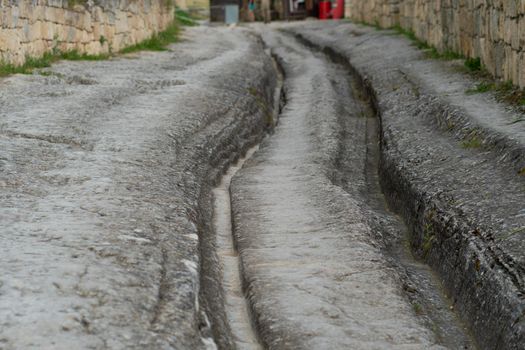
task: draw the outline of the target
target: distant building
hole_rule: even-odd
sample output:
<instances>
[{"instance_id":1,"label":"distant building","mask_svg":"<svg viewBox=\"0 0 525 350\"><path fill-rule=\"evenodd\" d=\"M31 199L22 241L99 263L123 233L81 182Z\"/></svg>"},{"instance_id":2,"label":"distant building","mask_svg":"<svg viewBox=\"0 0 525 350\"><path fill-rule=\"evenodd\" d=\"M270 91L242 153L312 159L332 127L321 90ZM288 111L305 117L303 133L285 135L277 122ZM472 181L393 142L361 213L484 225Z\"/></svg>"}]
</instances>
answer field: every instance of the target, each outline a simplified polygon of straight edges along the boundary
<instances>
[{"instance_id":1,"label":"distant building","mask_svg":"<svg viewBox=\"0 0 525 350\"><path fill-rule=\"evenodd\" d=\"M239 12L241 7L241 2L237 0L210 0L210 21L215 22L231 22L230 17L231 19L233 9L236 9L236 17L239 18Z\"/></svg>"},{"instance_id":2,"label":"distant building","mask_svg":"<svg viewBox=\"0 0 525 350\"><path fill-rule=\"evenodd\" d=\"M271 20L286 20L303 19L307 17L317 17L317 6L318 0L269 0L270 2ZM210 0L210 17L211 21L225 22L225 9L226 5L238 5L239 11L239 18L242 20L248 20L248 16L246 14L248 10L248 0ZM262 11L262 0L255 0L256 8L254 12L256 22L257 21L262 21L264 17Z\"/></svg>"}]
</instances>

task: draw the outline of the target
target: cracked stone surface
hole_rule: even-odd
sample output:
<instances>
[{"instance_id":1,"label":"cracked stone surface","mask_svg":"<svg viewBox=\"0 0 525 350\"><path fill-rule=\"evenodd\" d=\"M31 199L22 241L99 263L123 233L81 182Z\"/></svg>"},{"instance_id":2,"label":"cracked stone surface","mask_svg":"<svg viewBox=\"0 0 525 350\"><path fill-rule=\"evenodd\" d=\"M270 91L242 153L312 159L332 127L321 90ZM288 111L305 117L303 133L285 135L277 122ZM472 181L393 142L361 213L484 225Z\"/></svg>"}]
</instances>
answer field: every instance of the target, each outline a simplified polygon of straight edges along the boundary
<instances>
[{"instance_id":1,"label":"cracked stone surface","mask_svg":"<svg viewBox=\"0 0 525 350\"><path fill-rule=\"evenodd\" d=\"M423 324L402 292L402 286L398 272L381 251L381 244L375 239L373 229L368 223L361 202L333 182L330 175L339 150L341 137L340 118L350 118L358 124L361 111L348 85L347 72L330 63L326 58L316 54L290 37L263 28L263 38L284 68L285 76L286 105L281 115L274 134L263 142L259 150L233 180L231 189L234 231L241 258L248 297L263 343L270 349L290 349L397 348L401 349L442 348L434 333ZM355 164L363 164L365 153L362 148L347 156L355 158Z\"/></svg>"},{"instance_id":2,"label":"cracked stone surface","mask_svg":"<svg viewBox=\"0 0 525 350\"><path fill-rule=\"evenodd\" d=\"M18 75L0 80L0 263L0 349L132 349L201 348L214 346L199 308L199 252L198 248L199 196L209 189L213 171L224 166L265 130L266 117L250 90L258 88L273 71L260 43L241 29L199 27L186 30L183 42L162 53L144 53L98 62L59 62L44 75Z\"/></svg>"},{"instance_id":3,"label":"cracked stone surface","mask_svg":"<svg viewBox=\"0 0 525 350\"><path fill-rule=\"evenodd\" d=\"M233 179L230 187L233 237L239 253L244 290L258 337L251 334L248 347L278 349L363 349L520 348L525 338L524 272L525 178L517 173L525 166L525 129L515 121L515 111L494 102L492 95L465 95L463 91L476 83L458 72L455 64L428 60L405 39L346 22L328 22L258 25L248 28L202 27L187 29L183 41L166 52L136 54L98 62L60 62L42 74L11 76L0 81L0 349L235 349L237 331L247 326L247 314L231 318L229 301L243 302L240 281L227 277L235 272L236 259L227 269L220 266L221 245L212 226L213 206L227 212L229 203L213 203L212 187L220 183L221 175L273 127L278 86L270 52L285 72L285 104L275 129ZM220 283L236 282L229 297ZM228 232L228 217L217 218ZM474 136L480 143L479 147L468 146ZM229 249L221 254L233 257L237 252ZM222 201L228 201L224 184Z\"/></svg>"},{"instance_id":4,"label":"cracked stone surface","mask_svg":"<svg viewBox=\"0 0 525 350\"><path fill-rule=\"evenodd\" d=\"M517 111L495 101L491 94L467 95L466 89L476 84L471 78L458 72L457 63L429 60L407 40L386 31L379 31L349 23L341 24L330 23L323 26L317 23L287 27L297 36L338 59L347 61L362 78L375 102L382 126L380 171L381 183L392 208L404 217L411 230L410 240L413 247L439 274L453 300L453 304L471 328L481 348L520 348L525 340L524 304L523 297L525 290L524 278L525 178L519 171L524 167L525 131L523 123L514 123ZM472 144L472 139L478 140L480 144Z\"/></svg>"}]
</instances>

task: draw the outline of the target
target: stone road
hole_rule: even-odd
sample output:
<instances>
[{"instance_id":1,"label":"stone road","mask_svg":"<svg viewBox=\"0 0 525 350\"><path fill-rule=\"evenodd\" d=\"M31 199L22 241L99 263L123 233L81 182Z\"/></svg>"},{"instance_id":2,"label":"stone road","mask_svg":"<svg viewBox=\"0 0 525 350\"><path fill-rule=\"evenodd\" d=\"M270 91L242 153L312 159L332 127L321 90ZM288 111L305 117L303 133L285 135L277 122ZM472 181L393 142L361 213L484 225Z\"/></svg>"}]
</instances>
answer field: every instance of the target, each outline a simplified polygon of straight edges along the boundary
<instances>
[{"instance_id":1,"label":"stone road","mask_svg":"<svg viewBox=\"0 0 525 350\"><path fill-rule=\"evenodd\" d=\"M165 52L135 54L97 62L62 62L31 75L16 75L0 81L0 349L442 349L519 349L525 339L525 272L522 235L525 227L525 128L515 118L519 111L497 103L491 95L465 95L465 91L476 82L457 70L458 62L430 61L404 38L348 22L307 22L237 27L199 27L186 29L183 40Z\"/></svg>"},{"instance_id":2,"label":"stone road","mask_svg":"<svg viewBox=\"0 0 525 350\"><path fill-rule=\"evenodd\" d=\"M183 42L164 53L145 53L98 62L61 62L42 74L14 76L0 80L0 298L0 349L124 349L199 348L212 341L199 303L200 259L198 228L208 215L199 204L224 166L262 135L266 127L266 114L259 110L265 96L254 97L251 91L262 91L271 84L273 68L260 43L242 30L202 28L187 30Z\"/></svg>"}]
</instances>

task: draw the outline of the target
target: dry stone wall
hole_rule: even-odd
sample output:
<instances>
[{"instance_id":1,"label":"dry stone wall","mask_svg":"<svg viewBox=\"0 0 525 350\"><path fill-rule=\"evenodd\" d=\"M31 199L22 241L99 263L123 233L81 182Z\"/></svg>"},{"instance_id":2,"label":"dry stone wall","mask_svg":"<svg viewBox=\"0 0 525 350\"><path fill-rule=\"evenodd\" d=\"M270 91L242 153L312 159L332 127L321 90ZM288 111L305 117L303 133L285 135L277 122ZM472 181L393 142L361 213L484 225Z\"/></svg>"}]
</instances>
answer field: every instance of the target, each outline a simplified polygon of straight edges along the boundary
<instances>
[{"instance_id":1,"label":"dry stone wall","mask_svg":"<svg viewBox=\"0 0 525 350\"><path fill-rule=\"evenodd\" d=\"M143 40L164 29L173 21L174 13L171 1L167 0L42 0L0 0L0 59L7 63L22 64L28 56L37 57L48 51L57 50L64 51L77 50L82 53L95 54L114 52Z\"/></svg>"},{"instance_id":2,"label":"dry stone wall","mask_svg":"<svg viewBox=\"0 0 525 350\"><path fill-rule=\"evenodd\" d=\"M377 24L384 28L398 25L415 33L418 38L427 42L441 51L449 50L457 52L469 57L479 57L482 63L494 77L504 80L510 80L521 87L525 87L525 0L347 0L347 17L357 21L363 21Z\"/></svg>"}]
</instances>

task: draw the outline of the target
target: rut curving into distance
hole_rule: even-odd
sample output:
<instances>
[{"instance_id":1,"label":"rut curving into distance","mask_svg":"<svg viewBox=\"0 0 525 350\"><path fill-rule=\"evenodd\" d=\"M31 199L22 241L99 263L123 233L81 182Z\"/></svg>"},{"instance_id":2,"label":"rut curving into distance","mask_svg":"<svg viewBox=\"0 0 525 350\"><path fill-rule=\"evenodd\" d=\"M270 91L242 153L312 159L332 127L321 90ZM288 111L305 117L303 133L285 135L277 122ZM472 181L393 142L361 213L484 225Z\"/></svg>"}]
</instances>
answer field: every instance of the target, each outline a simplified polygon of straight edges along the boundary
<instances>
[{"instance_id":1,"label":"rut curving into distance","mask_svg":"<svg viewBox=\"0 0 525 350\"><path fill-rule=\"evenodd\" d=\"M418 265L408 252L398 248L398 241L402 242L406 229L400 219L389 212L379 186L377 172L378 148L377 143L378 123L357 79L348 68L303 45L291 36L273 31L263 31L264 40L283 66L286 78L284 83L287 99L274 134L262 143L260 149L232 181L231 192L234 235L237 240L249 304L262 344L269 348L293 349L396 348L474 348L469 335L452 311L435 278L429 270Z\"/></svg>"},{"instance_id":2,"label":"rut curving into distance","mask_svg":"<svg viewBox=\"0 0 525 350\"><path fill-rule=\"evenodd\" d=\"M258 337L252 325L249 307L244 296L242 281L242 274L240 267L239 255L234 243L231 218L230 187L230 183L232 178L242 167L246 160L248 160L258 148L258 145L247 151L245 157L240 159L235 165L231 166L222 178L220 183L217 187L213 189L214 205L213 225L217 238L217 253L222 269L222 285L224 289L225 309L228 322L231 329L234 343L238 349L255 350L263 349L259 342Z\"/></svg>"}]
</instances>

